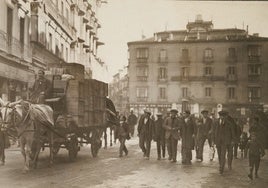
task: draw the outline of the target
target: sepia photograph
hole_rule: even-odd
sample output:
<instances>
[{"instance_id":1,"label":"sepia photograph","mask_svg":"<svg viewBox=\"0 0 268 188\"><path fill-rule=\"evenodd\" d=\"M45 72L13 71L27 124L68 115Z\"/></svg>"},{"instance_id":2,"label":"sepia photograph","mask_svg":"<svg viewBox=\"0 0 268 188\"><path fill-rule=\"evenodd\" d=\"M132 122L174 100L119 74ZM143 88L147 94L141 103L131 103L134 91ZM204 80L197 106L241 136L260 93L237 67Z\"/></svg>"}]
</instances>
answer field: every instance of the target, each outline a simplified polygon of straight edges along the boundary
<instances>
[{"instance_id":1,"label":"sepia photograph","mask_svg":"<svg viewBox=\"0 0 268 188\"><path fill-rule=\"evenodd\" d=\"M0 188L182 188L264 188L268 187L268 12L268 1L147 0L0 0Z\"/></svg>"}]
</instances>

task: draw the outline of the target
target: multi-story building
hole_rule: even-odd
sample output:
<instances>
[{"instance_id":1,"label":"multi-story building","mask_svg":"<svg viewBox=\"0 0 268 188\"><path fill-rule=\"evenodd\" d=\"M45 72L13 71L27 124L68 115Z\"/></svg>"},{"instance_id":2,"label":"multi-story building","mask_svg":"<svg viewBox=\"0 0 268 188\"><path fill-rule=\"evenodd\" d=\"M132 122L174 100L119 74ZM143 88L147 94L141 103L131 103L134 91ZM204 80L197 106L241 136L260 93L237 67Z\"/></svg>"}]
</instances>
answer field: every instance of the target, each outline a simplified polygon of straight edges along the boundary
<instances>
[{"instance_id":1,"label":"multi-story building","mask_svg":"<svg viewBox=\"0 0 268 188\"><path fill-rule=\"evenodd\" d=\"M32 50L30 42L30 22L31 18L30 11L30 3L25 1L7 0L5 1L0 1L0 14L1 18L0 25L0 96L5 100L10 100L14 101L19 94L26 97L27 93L28 81L34 79L34 73L32 69Z\"/></svg>"},{"instance_id":2,"label":"multi-story building","mask_svg":"<svg viewBox=\"0 0 268 188\"><path fill-rule=\"evenodd\" d=\"M47 0L39 1L33 0L29 1L21 0L6 0L0 2L0 13L1 17L0 26L0 95L7 100L15 100L16 96L20 94L27 95L28 86L34 82L34 75L38 69L47 69L55 64L59 64L63 62L70 63L79 63L85 66L85 75L89 78L95 78L101 80L102 77L98 77L97 72L107 72L107 69L103 61L98 57L97 50L99 46L105 44L98 39L98 30L101 26L97 17L97 12L101 2L100 0Z\"/></svg>"},{"instance_id":3,"label":"multi-story building","mask_svg":"<svg viewBox=\"0 0 268 188\"><path fill-rule=\"evenodd\" d=\"M119 72L113 76L113 80L112 81L109 85L109 96L110 98L113 102L116 108L116 110L120 112L120 114L127 115L129 114L129 94L128 90L129 90L127 67L126 66L123 70L119 70Z\"/></svg>"},{"instance_id":4,"label":"multi-story building","mask_svg":"<svg viewBox=\"0 0 268 188\"><path fill-rule=\"evenodd\" d=\"M199 14L195 21L187 23L186 30L171 31L167 31L155 33L153 37L139 41L128 42L129 54L129 96L130 106L141 112L144 107L150 108L154 112L160 111L164 112L173 105L177 106L179 110L189 109L194 113L199 113L204 107L215 112L220 109L225 108L234 114L240 114L244 115L248 113L250 109L260 107L268 104L268 38L258 36L258 34L249 35L247 30L234 28L226 29L214 29L212 21L203 21Z\"/></svg>"}]
</instances>

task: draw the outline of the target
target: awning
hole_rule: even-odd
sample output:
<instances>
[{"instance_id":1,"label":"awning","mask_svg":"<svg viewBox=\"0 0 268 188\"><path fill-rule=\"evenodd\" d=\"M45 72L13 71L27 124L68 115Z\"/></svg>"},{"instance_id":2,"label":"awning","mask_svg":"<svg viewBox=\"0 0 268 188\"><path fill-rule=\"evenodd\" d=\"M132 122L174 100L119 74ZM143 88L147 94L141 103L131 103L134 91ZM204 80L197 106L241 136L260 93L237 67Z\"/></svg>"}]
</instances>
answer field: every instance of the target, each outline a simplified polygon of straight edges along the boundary
<instances>
[{"instance_id":1,"label":"awning","mask_svg":"<svg viewBox=\"0 0 268 188\"><path fill-rule=\"evenodd\" d=\"M25 70L14 67L0 62L0 76L6 78L20 81L28 83L30 81L34 80L34 72L33 72L29 70Z\"/></svg>"}]
</instances>

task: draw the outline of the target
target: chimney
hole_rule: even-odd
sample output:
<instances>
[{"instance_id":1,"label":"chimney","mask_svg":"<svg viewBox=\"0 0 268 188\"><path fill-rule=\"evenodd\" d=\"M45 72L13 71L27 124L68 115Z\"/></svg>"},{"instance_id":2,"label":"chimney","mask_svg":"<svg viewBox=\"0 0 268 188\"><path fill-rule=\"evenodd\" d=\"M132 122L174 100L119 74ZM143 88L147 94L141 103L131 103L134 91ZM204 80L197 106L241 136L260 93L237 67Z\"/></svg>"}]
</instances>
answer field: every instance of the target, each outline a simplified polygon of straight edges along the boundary
<instances>
[{"instance_id":1,"label":"chimney","mask_svg":"<svg viewBox=\"0 0 268 188\"><path fill-rule=\"evenodd\" d=\"M197 17L196 18L195 22L203 22L202 16L203 15L199 14L195 16Z\"/></svg>"},{"instance_id":2,"label":"chimney","mask_svg":"<svg viewBox=\"0 0 268 188\"><path fill-rule=\"evenodd\" d=\"M154 36L154 41L157 41L157 33L155 33Z\"/></svg>"},{"instance_id":3,"label":"chimney","mask_svg":"<svg viewBox=\"0 0 268 188\"><path fill-rule=\"evenodd\" d=\"M255 37L259 37L259 33L253 33L254 38Z\"/></svg>"}]
</instances>

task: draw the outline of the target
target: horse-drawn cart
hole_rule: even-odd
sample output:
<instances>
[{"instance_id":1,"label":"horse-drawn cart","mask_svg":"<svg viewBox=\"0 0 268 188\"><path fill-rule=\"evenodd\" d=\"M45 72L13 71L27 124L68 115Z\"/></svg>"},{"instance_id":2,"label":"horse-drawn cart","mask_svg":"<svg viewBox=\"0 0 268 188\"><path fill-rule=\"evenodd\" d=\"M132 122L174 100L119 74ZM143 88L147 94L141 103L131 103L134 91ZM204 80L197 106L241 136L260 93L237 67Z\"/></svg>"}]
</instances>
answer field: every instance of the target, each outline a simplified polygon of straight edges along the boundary
<instances>
[{"instance_id":1,"label":"horse-drawn cart","mask_svg":"<svg viewBox=\"0 0 268 188\"><path fill-rule=\"evenodd\" d=\"M51 144L48 143L44 146L53 147L53 153L56 154L59 150L59 148L64 148L68 149L70 161L73 161L76 157L78 152L83 144L91 144L91 152L93 157L96 157L101 146L101 137L106 125L106 105L105 101L108 94L108 85L100 81L92 79L84 79L83 75L84 73L84 67L79 64L66 64L61 67L51 68L47 77L50 79L53 84L52 94L52 98L46 100L46 103L51 106L54 112L55 128L51 130L54 134L53 143ZM63 79L62 75L66 75L66 71L71 78Z\"/></svg>"}]
</instances>

